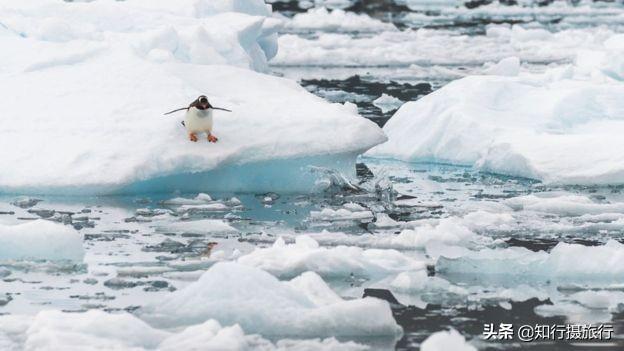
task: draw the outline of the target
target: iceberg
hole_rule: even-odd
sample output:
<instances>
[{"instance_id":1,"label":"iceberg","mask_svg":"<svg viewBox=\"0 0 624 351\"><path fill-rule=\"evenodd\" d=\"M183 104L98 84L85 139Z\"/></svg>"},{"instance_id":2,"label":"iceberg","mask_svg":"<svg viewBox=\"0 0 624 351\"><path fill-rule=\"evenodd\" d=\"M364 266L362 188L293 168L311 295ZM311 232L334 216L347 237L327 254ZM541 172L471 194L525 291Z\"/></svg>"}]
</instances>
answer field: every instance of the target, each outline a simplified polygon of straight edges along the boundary
<instances>
[{"instance_id":1,"label":"iceberg","mask_svg":"<svg viewBox=\"0 0 624 351\"><path fill-rule=\"evenodd\" d=\"M312 191L320 175L309 170L311 166L329 168L355 178L355 157L386 139L381 129L349 108L339 104L330 104L308 92L293 81L264 74L268 60L277 53L277 32L281 26L261 0L199 1L138 1L124 3L105 1L81 3L26 1L0 5L0 45L11 48L10 53L0 58L0 94L12 97L0 106L0 148L5 151L0 156L0 193L80 194L108 194L182 191ZM216 112L214 133L221 139L216 145L203 140L192 144L180 123L182 115L163 116L164 112L190 103L201 94L207 95L213 104L231 109L234 113Z\"/></svg>"},{"instance_id":2,"label":"iceberg","mask_svg":"<svg viewBox=\"0 0 624 351\"><path fill-rule=\"evenodd\" d=\"M46 260L55 261L62 260L82 262L84 256L83 237L79 232L69 226L44 220L37 220L26 223L11 225L0 224L0 261L9 260Z\"/></svg>"},{"instance_id":3,"label":"iceberg","mask_svg":"<svg viewBox=\"0 0 624 351\"><path fill-rule=\"evenodd\" d=\"M345 301L330 290L319 276L311 272L303 275L290 282L283 282L263 270L232 262L219 262L214 265L195 282L182 289L165 296L160 302L145 306L140 312L141 318L152 325L162 327L177 327L200 323L209 319L214 319L225 325L239 324L245 331L265 335L308 337L355 336L380 336L395 338L401 334L401 328L396 323L387 302L373 298Z\"/></svg>"},{"instance_id":4,"label":"iceberg","mask_svg":"<svg viewBox=\"0 0 624 351\"><path fill-rule=\"evenodd\" d=\"M623 36L617 35L605 41L602 50L591 53L578 53L575 64L551 69L539 74L528 73L517 76L471 76L454 81L437 91L419 100L404 104L383 128L390 141L371 150L367 155L393 158L406 161L431 161L472 166L481 170L514 176L537 179L550 184L605 184L624 183L624 155L613 151L622 149L624 144L619 136L624 130L624 86L622 82L622 50Z\"/></svg>"}]
</instances>

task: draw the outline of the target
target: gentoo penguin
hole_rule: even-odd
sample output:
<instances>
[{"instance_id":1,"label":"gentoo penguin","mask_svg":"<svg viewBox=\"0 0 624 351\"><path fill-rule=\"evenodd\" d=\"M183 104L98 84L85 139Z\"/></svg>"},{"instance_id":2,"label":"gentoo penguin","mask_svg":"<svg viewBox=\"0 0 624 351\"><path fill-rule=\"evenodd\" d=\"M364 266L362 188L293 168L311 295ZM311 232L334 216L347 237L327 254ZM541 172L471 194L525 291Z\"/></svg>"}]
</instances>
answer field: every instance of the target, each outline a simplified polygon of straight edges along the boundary
<instances>
[{"instance_id":1,"label":"gentoo penguin","mask_svg":"<svg viewBox=\"0 0 624 351\"><path fill-rule=\"evenodd\" d=\"M197 133L206 133L208 141L216 143L219 139L212 134L213 120L213 110L221 110L229 112L232 111L226 109L212 106L205 95L201 95L186 108L182 108L171 111L164 115L183 110L186 110L185 120L181 123L186 127L190 140L194 142L198 142Z\"/></svg>"}]
</instances>

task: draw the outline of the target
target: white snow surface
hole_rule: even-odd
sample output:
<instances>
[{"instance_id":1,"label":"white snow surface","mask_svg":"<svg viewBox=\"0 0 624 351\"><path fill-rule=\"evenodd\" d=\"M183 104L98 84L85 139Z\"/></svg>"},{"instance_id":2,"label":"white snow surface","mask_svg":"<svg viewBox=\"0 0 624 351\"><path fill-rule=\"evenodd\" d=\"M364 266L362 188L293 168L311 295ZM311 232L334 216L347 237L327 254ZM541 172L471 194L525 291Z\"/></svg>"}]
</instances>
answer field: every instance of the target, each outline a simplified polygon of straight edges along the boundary
<instances>
[{"instance_id":1,"label":"white snow surface","mask_svg":"<svg viewBox=\"0 0 624 351\"><path fill-rule=\"evenodd\" d=\"M293 81L258 73L266 69L268 61L277 51L276 33L280 26L262 0L186 0L181 2L136 0L124 2L98 1L83 3L27 0L0 4L1 27L0 45L9 50L0 59L0 94L11 97L0 106L0 150L0 192L86 194L218 190L269 191L297 191L313 189L317 176L311 175L307 166L323 166L354 176L355 156L386 139L383 132L374 124L339 104L330 104L308 92ZM216 112L214 134L221 139L217 144L209 144L203 135L198 143L190 142L180 122L184 112L164 117L163 112L186 106L201 94L206 94L213 105L232 109L234 113Z\"/></svg>"},{"instance_id":2,"label":"white snow surface","mask_svg":"<svg viewBox=\"0 0 624 351\"><path fill-rule=\"evenodd\" d=\"M20 224L10 225L0 224L0 261L5 260L59 260L82 261L84 256L83 242L83 235L69 226L44 220L36 220Z\"/></svg>"},{"instance_id":3,"label":"white snow surface","mask_svg":"<svg viewBox=\"0 0 624 351\"><path fill-rule=\"evenodd\" d=\"M624 35L616 35L605 41L602 51L579 53L575 64L548 70L542 74L521 74L517 76L470 76L450 83L439 90L417 101L404 104L383 128L389 138L388 142L373 149L367 155L379 157L389 157L407 161L439 161L472 166L487 171L542 180L547 183L564 184L601 184L624 183L624 155L612 151L623 149L624 143L620 135L624 130L624 101L623 66Z\"/></svg>"},{"instance_id":4,"label":"white snow surface","mask_svg":"<svg viewBox=\"0 0 624 351\"><path fill-rule=\"evenodd\" d=\"M214 265L195 282L182 289L169 294L156 304L145 306L140 315L151 324L159 326L182 326L200 323L211 318L224 325L239 324L245 331L267 335L308 337L349 336L378 336L395 337L401 334L401 327L396 324L387 302L372 298L345 301L332 292L317 274L309 272L290 282L283 282L263 270L232 262L222 262Z\"/></svg>"},{"instance_id":5,"label":"white snow surface","mask_svg":"<svg viewBox=\"0 0 624 351\"><path fill-rule=\"evenodd\" d=\"M274 344L258 335L245 333L239 325L223 326L213 319L189 327L178 332L173 332L155 329L133 315L126 313L113 314L93 309L84 313L68 313L55 310L44 310L34 316L16 315L0 316L0 342L6 340L2 345L6 351L18 350L35 351L70 350L108 350L127 351L160 350L164 351L183 350L233 351L256 350L266 351L343 350L357 351L367 349L362 345L353 342L341 343L334 338L299 340L281 340Z\"/></svg>"}]
</instances>

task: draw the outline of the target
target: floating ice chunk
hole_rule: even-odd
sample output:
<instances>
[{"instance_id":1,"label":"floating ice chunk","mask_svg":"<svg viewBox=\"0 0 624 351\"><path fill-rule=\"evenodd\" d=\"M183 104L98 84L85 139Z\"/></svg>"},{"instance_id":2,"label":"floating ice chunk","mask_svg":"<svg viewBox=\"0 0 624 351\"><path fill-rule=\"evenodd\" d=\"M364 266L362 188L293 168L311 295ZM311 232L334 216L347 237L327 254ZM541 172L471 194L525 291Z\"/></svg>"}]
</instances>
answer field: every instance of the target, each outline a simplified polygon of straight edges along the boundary
<instances>
[{"instance_id":1,"label":"floating ice chunk","mask_svg":"<svg viewBox=\"0 0 624 351\"><path fill-rule=\"evenodd\" d=\"M535 252L519 247L513 247L502 249L485 249L478 251L471 251L464 248L459 248L438 253L439 258L436 265L436 270L449 273L496 274L533 276L551 278L566 278L607 280L622 279L624 275L624 245L614 240L609 240L606 244L599 246L586 246L578 244L559 243L548 253L543 251Z\"/></svg>"},{"instance_id":2,"label":"floating ice chunk","mask_svg":"<svg viewBox=\"0 0 624 351\"><path fill-rule=\"evenodd\" d=\"M335 210L330 208L325 208L320 211L311 211L310 214L311 219L319 221L346 220L357 220L372 219L374 216L372 212L358 205L358 207L351 206L345 205L344 207Z\"/></svg>"},{"instance_id":3,"label":"floating ice chunk","mask_svg":"<svg viewBox=\"0 0 624 351\"><path fill-rule=\"evenodd\" d=\"M181 232L185 233L204 234L229 233L235 233L239 231L223 220L209 219L205 219L201 220L181 221L164 221L162 223L155 223L155 225L161 233L163 231L180 233Z\"/></svg>"},{"instance_id":4,"label":"floating ice chunk","mask_svg":"<svg viewBox=\"0 0 624 351\"><path fill-rule=\"evenodd\" d=\"M455 244L461 243L466 244L479 239L479 236L463 224L462 220L454 217L441 219L437 225L427 224L411 229L405 229L398 235L392 238L392 244L404 247L415 248L421 248L432 243Z\"/></svg>"},{"instance_id":5,"label":"floating ice chunk","mask_svg":"<svg viewBox=\"0 0 624 351\"><path fill-rule=\"evenodd\" d=\"M379 213L376 215L376 219L374 223L373 222L374 227L379 228L395 228L400 226L401 224L400 222L396 221L389 216L385 213Z\"/></svg>"},{"instance_id":6,"label":"floating ice chunk","mask_svg":"<svg viewBox=\"0 0 624 351\"><path fill-rule=\"evenodd\" d=\"M329 31L352 32L365 32L388 31L397 30L393 24L374 19L365 14L358 14L351 12L346 12L340 9L329 11L323 7L310 9L306 12L295 15L291 21L287 23L286 28L299 31L304 30L318 30Z\"/></svg>"},{"instance_id":7,"label":"floating ice chunk","mask_svg":"<svg viewBox=\"0 0 624 351\"><path fill-rule=\"evenodd\" d=\"M508 288L504 288L486 287L479 291L477 296L481 299L495 300L526 301L532 298L536 298L541 301L546 301L549 297L553 297L548 292L526 284L521 284Z\"/></svg>"},{"instance_id":8,"label":"floating ice chunk","mask_svg":"<svg viewBox=\"0 0 624 351\"><path fill-rule=\"evenodd\" d=\"M0 260L59 260L82 261L84 255L84 251L82 243L83 239L82 235L71 227L56 223L44 220L37 220L21 224L13 225L6 225L0 224Z\"/></svg>"},{"instance_id":9,"label":"floating ice chunk","mask_svg":"<svg viewBox=\"0 0 624 351\"><path fill-rule=\"evenodd\" d=\"M497 63L489 67L485 71L485 73L490 75L507 76L518 76L520 69L520 58L513 56L515 57L509 57L501 60Z\"/></svg>"},{"instance_id":10,"label":"floating ice chunk","mask_svg":"<svg viewBox=\"0 0 624 351\"><path fill-rule=\"evenodd\" d=\"M467 214L463 217L462 224L474 231L493 230L510 230L516 222L512 214L508 213L497 213L481 210L475 211Z\"/></svg>"},{"instance_id":11,"label":"floating ice chunk","mask_svg":"<svg viewBox=\"0 0 624 351\"><path fill-rule=\"evenodd\" d=\"M317 304L308 297L310 293L297 290L297 284L282 282L268 273L259 269L231 262L215 263L198 281L170 294L157 303L149 305L141 311L141 316L154 325L171 326L179 326L197 323L213 318L223 324L229 325L237 323L246 331L266 335L274 335L308 337L331 336L387 336L394 337L401 333L401 329L395 322L387 302L369 298L331 303L326 298L322 299L323 304ZM327 287L320 287L317 291L326 291Z\"/></svg>"},{"instance_id":12,"label":"floating ice chunk","mask_svg":"<svg viewBox=\"0 0 624 351\"><path fill-rule=\"evenodd\" d=\"M195 198L189 199L191 198L178 197L161 202L165 205L175 206L190 205L197 205L206 204L212 202L213 200L211 196L207 194L203 193L199 193Z\"/></svg>"},{"instance_id":13,"label":"floating ice chunk","mask_svg":"<svg viewBox=\"0 0 624 351\"><path fill-rule=\"evenodd\" d=\"M465 351L477 351L477 348L469 344L461 334L454 329L451 328L450 330L437 332L429 336L420 346L421 351L444 351L448 350Z\"/></svg>"},{"instance_id":14,"label":"floating ice chunk","mask_svg":"<svg viewBox=\"0 0 624 351\"><path fill-rule=\"evenodd\" d=\"M613 312L619 312L618 308L620 305L624 306L624 292L620 291L613 291L602 290L598 291L583 291L570 295L569 298L578 302L586 307L594 309L607 309Z\"/></svg>"},{"instance_id":15,"label":"floating ice chunk","mask_svg":"<svg viewBox=\"0 0 624 351\"><path fill-rule=\"evenodd\" d=\"M404 104L384 127L390 141L371 150L367 155L394 158L407 161L438 161L466 165L493 172L542 180L548 183L605 184L624 182L624 156L612 151L623 147L619 134L624 128L624 101L620 98L624 93L624 86L618 82L608 82L603 78L589 79L583 75L559 76L561 70L554 69L542 74L528 74L517 77L487 76L470 76L450 83L439 90L414 102Z\"/></svg>"},{"instance_id":16,"label":"floating ice chunk","mask_svg":"<svg viewBox=\"0 0 624 351\"><path fill-rule=\"evenodd\" d=\"M393 96L383 93L380 97L373 101L373 105L381 109L383 114L384 113L398 109L404 102Z\"/></svg>"},{"instance_id":17,"label":"floating ice chunk","mask_svg":"<svg viewBox=\"0 0 624 351\"><path fill-rule=\"evenodd\" d=\"M624 213L624 203L620 202L614 203L596 203L586 196L576 195L561 195L555 194L535 195L529 195L511 198L504 202L515 210L520 210L542 212L555 214L563 216L575 216L592 215L609 214Z\"/></svg>"},{"instance_id":18,"label":"floating ice chunk","mask_svg":"<svg viewBox=\"0 0 624 351\"><path fill-rule=\"evenodd\" d=\"M260 268L278 277L285 278L293 277L307 271L312 271L329 278L346 277L352 275L368 277L377 277L404 271L425 269L425 265L422 261L411 258L395 250L370 249L366 250L358 247L340 246L328 248L320 247L316 241L307 235L298 235L293 245L287 245L282 241L276 241L272 247L266 248L257 248L252 252L238 259L239 263Z\"/></svg>"},{"instance_id":19,"label":"floating ice chunk","mask_svg":"<svg viewBox=\"0 0 624 351\"><path fill-rule=\"evenodd\" d=\"M449 293L461 295L467 295L468 291L464 288L452 284L443 278L435 277L428 277L426 270L411 272L403 272L397 275L389 284L390 288L394 291L401 293L408 293L431 292L441 294L445 294Z\"/></svg>"},{"instance_id":20,"label":"floating ice chunk","mask_svg":"<svg viewBox=\"0 0 624 351\"><path fill-rule=\"evenodd\" d=\"M492 239L486 236L477 234L481 231L498 230L506 230L511 228L516 219L508 213L493 213L482 211L476 211L462 218L452 217L440 219L431 219L406 222L396 222L382 213L376 214L382 223L372 222L373 226L380 229L395 228L404 228L399 235L385 232L373 234L350 235L340 232L331 232L324 230L319 233L309 234L319 243L332 246L343 245L392 249L425 249L436 257L438 256L430 250L431 246L441 245L447 250L451 244L459 244L470 247L477 247L492 243ZM285 234L284 238L294 242L299 235ZM284 240L280 238L275 242L275 246L283 245ZM502 205L509 212L509 207Z\"/></svg>"},{"instance_id":21,"label":"floating ice chunk","mask_svg":"<svg viewBox=\"0 0 624 351\"><path fill-rule=\"evenodd\" d=\"M535 313L543 317L562 316L566 316L568 321L571 323L585 324L590 323L594 324L599 323L606 323L612 321L613 317L612 312L604 309L593 309L585 307L576 302L570 301L566 302L562 301L556 301L553 305L543 304L535 307Z\"/></svg>"},{"instance_id":22,"label":"floating ice chunk","mask_svg":"<svg viewBox=\"0 0 624 351\"><path fill-rule=\"evenodd\" d=\"M183 205L178 208L177 211L179 214L183 214L187 213L191 214L195 213L218 212L230 211L230 208L226 204L215 202L215 203L199 205Z\"/></svg>"}]
</instances>

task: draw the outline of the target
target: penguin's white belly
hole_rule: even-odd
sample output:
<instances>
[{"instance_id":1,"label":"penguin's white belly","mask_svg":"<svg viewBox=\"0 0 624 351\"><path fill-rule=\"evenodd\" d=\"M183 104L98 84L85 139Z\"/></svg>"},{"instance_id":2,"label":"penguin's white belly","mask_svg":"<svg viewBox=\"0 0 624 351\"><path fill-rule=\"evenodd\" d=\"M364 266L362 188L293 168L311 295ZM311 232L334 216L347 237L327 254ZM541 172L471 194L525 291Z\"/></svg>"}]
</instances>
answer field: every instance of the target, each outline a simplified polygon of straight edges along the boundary
<instances>
[{"instance_id":1,"label":"penguin's white belly","mask_svg":"<svg viewBox=\"0 0 624 351\"><path fill-rule=\"evenodd\" d=\"M199 133L204 132L209 133L212 131L213 123L213 117L212 110L200 110L194 107L191 107L186 114L185 120L185 124L186 128L189 133Z\"/></svg>"}]
</instances>

